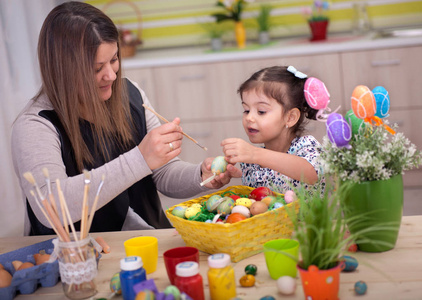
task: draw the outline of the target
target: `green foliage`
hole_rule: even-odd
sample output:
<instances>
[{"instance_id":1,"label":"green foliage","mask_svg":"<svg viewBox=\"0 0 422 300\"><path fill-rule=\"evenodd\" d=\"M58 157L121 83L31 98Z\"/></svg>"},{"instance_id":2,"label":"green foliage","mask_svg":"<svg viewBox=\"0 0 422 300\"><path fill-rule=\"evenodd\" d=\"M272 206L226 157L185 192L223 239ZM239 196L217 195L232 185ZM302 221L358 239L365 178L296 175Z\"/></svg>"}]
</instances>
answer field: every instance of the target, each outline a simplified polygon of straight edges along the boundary
<instances>
[{"instance_id":1,"label":"green foliage","mask_svg":"<svg viewBox=\"0 0 422 300\"><path fill-rule=\"evenodd\" d=\"M221 24L217 23L203 23L202 26L207 33L207 35L211 38L221 38L225 33L227 29Z\"/></svg>"},{"instance_id":2,"label":"green foliage","mask_svg":"<svg viewBox=\"0 0 422 300\"><path fill-rule=\"evenodd\" d=\"M402 133L398 132L393 136L382 126L371 126L368 124L361 129L357 134L354 134L350 142L351 149L337 147L330 142L327 137L324 137L323 144L323 151L321 154L322 163L325 174L330 174L334 175L341 181L351 181L360 183L365 181L382 180L388 179L396 175L401 174L406 170L418 167L422 161L422 152L416 150L416 146L409 141ZM397 131L398 126L394 124L393 128Z\"/></svg>"},{"instance_id":3,"label":"green foliage","mask_svg":"<svg viewBox=\"0 0 422 300\"><path fill-rule=\"evenodd\" d=\"M259 31L262 32L269 31L271 25L270 18L272 7L268 5L261 5L260 8L260 12L256 20L258 24Z\"/></svg>"},{"instance_id":4,"label":"green foliage","mask_svg":"<svg viewBox=\"0 0 422 300\"><path fill-rule=\"evenodd\" d=\"M243 11L244 7L248 1L244 0L219 0L216 5L216 6L221 7L227 12L225 13L216 13L212 15L216 18L216 23L221 22L227 20L232 20L238 23L241 19L241 15Z\"/></svg>"}]
</instances>

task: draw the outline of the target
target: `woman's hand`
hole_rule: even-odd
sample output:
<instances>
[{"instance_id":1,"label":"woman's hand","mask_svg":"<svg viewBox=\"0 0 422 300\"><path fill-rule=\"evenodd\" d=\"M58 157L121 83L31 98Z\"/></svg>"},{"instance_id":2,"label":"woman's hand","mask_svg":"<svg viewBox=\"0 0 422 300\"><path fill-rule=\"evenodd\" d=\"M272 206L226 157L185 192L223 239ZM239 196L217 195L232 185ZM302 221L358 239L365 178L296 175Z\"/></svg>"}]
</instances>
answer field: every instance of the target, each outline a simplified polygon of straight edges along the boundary
<instances>
[{"instance_id":1,"label":"woman's hand","mask_svg":"<svg viewBox=\"0 0 422 300\"><path fill-rule=\"evenodd\" d=\"M254 163L255 159L254 158L257 147L254 146L240 138L229 138L221 141L221 146L223 147L223 151L225 155L225 159L228 163L235 164L239 162L250 163Z\"/></svg>"},{"instance_id":2,"label":"woman's hand","mask_svg":"<svg viewBox=\"0 0 422 300\"><path fill-rule=\"evenodd\" d=\"M141 142L138 147L148 165L151 170L161 167L169 161L177 156L181 153L181 147L183 135L181 127L179 126L180 122L180 118L175 118L172 122L166 123L148 132Z\"/></svg>"},{"instance_id":3,"label":"woman's hand","mask_svg":"<svg viewBox=\"0 0 422 300\"><path fill-rule=\"evenodd\" d=\"M242 174L241 170L240 170L233 165L232 164L228 164L225 172L215 176L215 178L210 182L204 185L208 188L213 189L218 189L222 187L230 182L231 178L240 178ZM211 157L204 160L201 167L202 173L202 181L203 181L214 175L211 170L211 166L213 159L215 158Z\"/></svg>"}]
</instances>

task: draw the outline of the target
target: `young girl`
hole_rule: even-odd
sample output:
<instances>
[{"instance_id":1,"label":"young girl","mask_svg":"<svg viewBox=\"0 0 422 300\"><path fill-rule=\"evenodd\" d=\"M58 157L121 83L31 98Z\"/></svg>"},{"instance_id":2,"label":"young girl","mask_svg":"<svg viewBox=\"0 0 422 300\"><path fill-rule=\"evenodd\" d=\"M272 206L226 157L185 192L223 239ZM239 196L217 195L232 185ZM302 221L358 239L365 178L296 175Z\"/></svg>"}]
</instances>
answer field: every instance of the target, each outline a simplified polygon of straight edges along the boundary
<instances>
[{"instance_id":1,"label":"young girl","mask_svg":"<svg viewBox=\"0 0 422 300\"><path fill-rule=\"evenodd\" d=\"M257 147L239 138L229 138L222 141L225 158L230 164L240 163L241 171L237 171L237 176L242 178L242 184L247 186L254 187L266 186L270 188L275 187L280 191L290 190L292 186L298 186L301 182L305 187L315 184L322 173L318 159L321 147L318 141L311 135L302 136L306 118L315 119L317 111L308 106L304 94L304 86L307 76L293 68L275 66L259 70L240 86L238 92L241 98L244 111L242 124L252 144L264 144L264 147Z\"/></svg>"}]
</instances>

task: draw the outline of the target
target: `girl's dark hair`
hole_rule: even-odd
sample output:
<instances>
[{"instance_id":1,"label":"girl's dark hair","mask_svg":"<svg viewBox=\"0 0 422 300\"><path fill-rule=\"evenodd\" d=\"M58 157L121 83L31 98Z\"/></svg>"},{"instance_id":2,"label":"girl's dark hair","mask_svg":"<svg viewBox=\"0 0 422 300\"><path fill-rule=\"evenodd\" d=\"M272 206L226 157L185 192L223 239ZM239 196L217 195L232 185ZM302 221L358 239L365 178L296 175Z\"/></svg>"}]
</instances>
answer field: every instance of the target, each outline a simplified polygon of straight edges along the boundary
<instances>
[{"instance_id":1,"label":"girl's dark hair","mask_svg":"<svg viewBox=\"0 0 422 300\"><path fill-rule=\"evenodd\" d=\"M242 98L244 93L252 90L256 90L261 92L268 97L274 99L283 106L285 113L296 107L300 112L300 117L298 121L291 129L296 136L300 136L303 132L306 124L305 117L314 120L316 119L317 110L310 107L307 102L304 95L304 87L306 79L297 78L292 72L287 71L287 67L283 66L274 66L272 67L265 68L255 73L239 87L238 92Z\"/></svg>"}]
</instances>

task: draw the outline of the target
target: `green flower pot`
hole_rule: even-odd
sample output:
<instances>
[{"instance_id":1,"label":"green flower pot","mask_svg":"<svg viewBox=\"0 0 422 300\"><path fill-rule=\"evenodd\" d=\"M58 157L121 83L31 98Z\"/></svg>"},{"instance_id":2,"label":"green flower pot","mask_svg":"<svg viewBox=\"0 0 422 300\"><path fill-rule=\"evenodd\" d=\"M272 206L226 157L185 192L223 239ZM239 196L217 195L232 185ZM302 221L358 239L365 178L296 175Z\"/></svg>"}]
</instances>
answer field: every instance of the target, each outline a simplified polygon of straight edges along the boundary
<instances>
[{"instance_id":1,"label":"green flower pot","mask_svg":"<svg viewBox=\"0 0 422 300\"><path fill-rule=\"evenodd\" d=\"M359 216L358 220L348 224L350 232L354 234L362 230L374 228L374 230L368 230L368 232L362 233L358 239L366 239L366 242L356 242L360 250L366 252L381 252L393 249L396 243L401 222L403 210L403 184L402 175L396 175L387 180L369 181L353 185L350 192L345 198L344 205L344 212L347 221L350 217Z\"/></svg>"}]
</instances>

